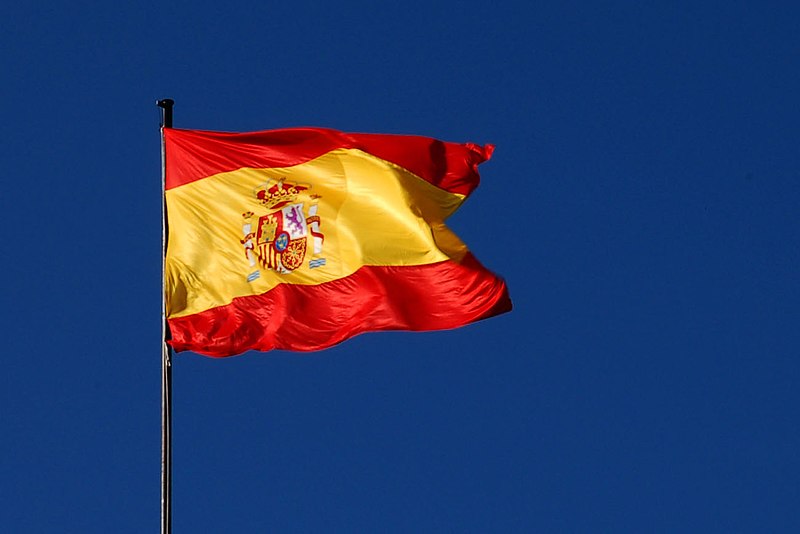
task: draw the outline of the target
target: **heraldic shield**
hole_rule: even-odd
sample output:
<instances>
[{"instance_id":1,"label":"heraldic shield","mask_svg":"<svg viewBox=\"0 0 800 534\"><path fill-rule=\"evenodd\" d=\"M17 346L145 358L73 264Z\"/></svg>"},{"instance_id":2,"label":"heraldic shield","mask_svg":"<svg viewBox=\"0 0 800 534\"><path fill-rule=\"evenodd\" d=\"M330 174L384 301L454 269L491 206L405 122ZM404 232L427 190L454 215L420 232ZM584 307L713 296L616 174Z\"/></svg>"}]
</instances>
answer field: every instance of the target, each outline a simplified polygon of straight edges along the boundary
<instances>
[{"instance_id":1,"label":"heraldic shield","mask_svg":"<svg viewBox=\"0 0 800 534\"><path fill-rule=\"evenodd\" d=\"M303 212L303 203L287 205L281 209L259 217L256 238L256 247L259 263L264 267L280 272L287 272L295 270L302 265L306 253L308 229L306 219Z\"/></svg>"}]
</instances>

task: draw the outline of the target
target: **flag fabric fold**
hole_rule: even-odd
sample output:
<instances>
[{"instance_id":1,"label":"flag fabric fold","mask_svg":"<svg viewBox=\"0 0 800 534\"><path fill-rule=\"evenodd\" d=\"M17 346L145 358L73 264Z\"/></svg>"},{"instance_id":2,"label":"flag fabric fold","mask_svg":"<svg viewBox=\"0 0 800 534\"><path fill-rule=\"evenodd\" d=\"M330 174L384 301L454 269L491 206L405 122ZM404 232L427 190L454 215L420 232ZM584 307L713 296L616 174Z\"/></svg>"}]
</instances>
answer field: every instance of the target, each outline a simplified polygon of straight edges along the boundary
<instances>
[{"instance_id":1,"label":"flag fabric fold","mask_svg":"<svg viewBox=\"0 0 800 534\"><path fill-rule=\"evenodd\" d=\"M166 158L165 196L168 224L168 244L165 262L165 287L170 343L176 351L186 350L217 357L276 349L307 351L324 349L360 333L383 330L434 330L454 328L511 310L511 302L504 281L483 267L444 222L479 184L478 165L490 158L494 147L444 142L425 137L375 134L350 134L322 128L299 128L239 134L165 128L163 132Z\"/></svg>"}]
</instances>

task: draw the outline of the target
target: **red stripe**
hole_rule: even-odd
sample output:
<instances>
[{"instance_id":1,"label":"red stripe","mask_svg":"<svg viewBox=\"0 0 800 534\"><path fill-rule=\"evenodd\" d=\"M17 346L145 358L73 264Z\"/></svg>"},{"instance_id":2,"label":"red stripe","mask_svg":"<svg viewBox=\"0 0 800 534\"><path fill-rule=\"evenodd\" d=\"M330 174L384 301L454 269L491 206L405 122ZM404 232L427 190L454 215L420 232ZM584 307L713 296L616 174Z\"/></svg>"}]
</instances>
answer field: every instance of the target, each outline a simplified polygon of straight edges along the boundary
<instances>
[{"instance_id":1,"label":"red stripe","mask_svg":"<svg viewBox=\"0 0 800 534\"><path fill-rule=\"evenodd\" d=\"M481 146L469 143L461 144L439 141L428 137L384 134L355 134L320 128L297 128L247 133L233 133L172 129L164 129L166 152L166 188L171 189L218 173L232 171L243 167L264 168L293 166L309 161L337 148L358 149L405 168L421 178L449 192L468 195L479 185L477 166L491 157L493 145Z\"/></svg>"},{"instance_id":2,"label":"red stripe","mask_svg":"<svg viewBox=\"0 0 800 534\"><path fill-rule=\"evenodd\" d=\"M383 330L405 330L420 331L450 329L509 311L512 306L505 283L480 265L469 254L460 265L451 261L428 265L409 267L364 267L349 277L314 286L281 284L263 295L236 298L231 304L184 317L170 319L171 345L177 351L189 350L210 356L220 357L239 354L248 350L268 351L274 349L309 351L324 349L364 332Z\"/></svg>"}]
</instances>

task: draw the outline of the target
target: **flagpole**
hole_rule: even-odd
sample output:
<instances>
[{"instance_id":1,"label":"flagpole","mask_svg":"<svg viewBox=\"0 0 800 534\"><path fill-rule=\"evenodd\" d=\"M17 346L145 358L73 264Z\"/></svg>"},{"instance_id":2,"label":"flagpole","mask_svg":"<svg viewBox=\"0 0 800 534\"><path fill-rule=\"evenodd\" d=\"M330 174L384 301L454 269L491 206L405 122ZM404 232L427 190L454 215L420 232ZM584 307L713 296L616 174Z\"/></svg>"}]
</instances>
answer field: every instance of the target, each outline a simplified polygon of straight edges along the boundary
<instances>
[{"instance_id":1,"label":"flagpole","mask_svg":"<svg viewBox=\"0 0 800 534\"><path fill-rule=\"evenodd\" d=\"M165 192L166 170L166 158L164 138L164 128L172 128L173 110L174 101L170 99L162 99L157 101L157 106L161 108L161 145L162 167L162 339L162 439L161 478L162 482L161 495L161 534L171 534L172 455L172 442L171 438L172 422L172 354L171 349L167 342L168 327L166 318L165 267L167 240L167 225Z\"/></svg>"}]
</instances>

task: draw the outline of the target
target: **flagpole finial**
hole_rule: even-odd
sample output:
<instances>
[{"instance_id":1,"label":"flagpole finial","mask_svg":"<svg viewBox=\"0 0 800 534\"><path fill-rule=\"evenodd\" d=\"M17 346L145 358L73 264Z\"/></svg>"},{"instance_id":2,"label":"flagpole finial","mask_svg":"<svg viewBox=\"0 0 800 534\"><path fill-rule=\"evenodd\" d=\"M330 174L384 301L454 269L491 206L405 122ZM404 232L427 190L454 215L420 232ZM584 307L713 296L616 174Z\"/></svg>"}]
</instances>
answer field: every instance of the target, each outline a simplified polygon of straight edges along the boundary
<instances>
[{"instance_id":1,"label":"flagpole finial","mask_svg":"<svg viewBox=\"0 0 800 534\"><path fill-rule=\"evenodd\" d=\"M161 126L165 128L172 128L172 124L174 100L170 99L162 99L155 101L158 107L162 108L162 122Z\"/></svg>"}]
</instances>

